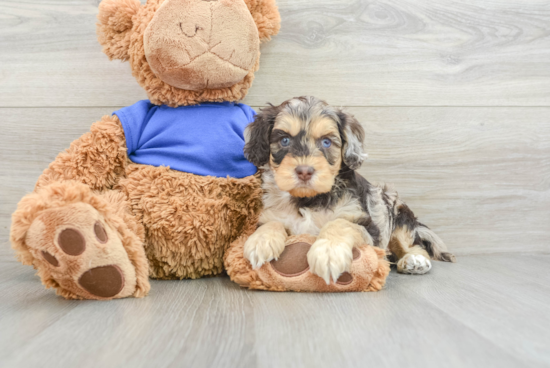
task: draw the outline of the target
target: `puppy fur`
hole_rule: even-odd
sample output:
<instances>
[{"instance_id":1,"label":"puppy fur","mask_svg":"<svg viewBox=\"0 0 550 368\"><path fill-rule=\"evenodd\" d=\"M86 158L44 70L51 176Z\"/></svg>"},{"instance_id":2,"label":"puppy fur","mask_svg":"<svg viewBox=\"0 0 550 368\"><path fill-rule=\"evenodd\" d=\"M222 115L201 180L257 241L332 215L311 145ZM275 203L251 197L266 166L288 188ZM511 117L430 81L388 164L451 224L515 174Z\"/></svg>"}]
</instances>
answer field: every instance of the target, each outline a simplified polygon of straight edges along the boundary
<instances>
[{"instance_id":1,"label":"puppy fur","mask_svg":"<svg viewBox=\"0 0 550 368\"><path fill-rule=\"evenodd\" d=\"M350 269L353 248L365 242L386 250L390 258L397 262L398 273L423 274L431 269L430 259L454 262L456 257L446 251L446 247L442 240L426 226L419 222L408 206L399 199L397 192L385 185L372 184L356 172L367 156L363 151L364 131L361 125L353 116L314 97L308 96L291 99L278 106L269 105L258 114L255 120L245 131L245 156L262 170L263 200L264 209L260 217L260 226L245 244L244 253L255 268L278 257L283 251L286 238L290 235L311 234L318 237L308 253L308 261L312 272L323 278L328 284Z\"/></svg>"}]
</instances>

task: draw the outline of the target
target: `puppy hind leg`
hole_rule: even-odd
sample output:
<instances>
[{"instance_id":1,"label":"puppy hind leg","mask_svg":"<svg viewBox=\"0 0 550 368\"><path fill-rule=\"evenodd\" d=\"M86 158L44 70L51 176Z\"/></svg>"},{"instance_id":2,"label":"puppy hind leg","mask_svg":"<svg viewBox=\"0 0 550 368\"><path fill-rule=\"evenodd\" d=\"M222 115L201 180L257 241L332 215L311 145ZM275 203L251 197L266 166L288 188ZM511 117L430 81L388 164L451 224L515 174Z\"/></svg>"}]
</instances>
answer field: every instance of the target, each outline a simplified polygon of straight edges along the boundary
<instances>
[{"instance_id":1,"label":"puppy hind leg","mask_svg":"<svg viewBox=\"0 0 550 368\"><path fill-rule=\"evenodd\" d=\"M397 270L399 273L414 274L426 274L431 268L430 256L425 249L418 245L414 245L414 237L413 232L408 227L405 226L396 228L392 234L388 247L394 257L397 258Z\"/></svg>"},{"instance_id":2,"label":"puppy hind leg","mask_svg":"<svg viewBox=\"0 0 550 368\"><path fill-rule=\"evenodd\" d=\"M414 243L417 244L426 250L432 259L440 261L449 262L456 262L456 257L452 253L448 252L445 243L430 229L421 223L417 223L417 225L415 228L415 239Z\"/></svg>"}]
</instances>

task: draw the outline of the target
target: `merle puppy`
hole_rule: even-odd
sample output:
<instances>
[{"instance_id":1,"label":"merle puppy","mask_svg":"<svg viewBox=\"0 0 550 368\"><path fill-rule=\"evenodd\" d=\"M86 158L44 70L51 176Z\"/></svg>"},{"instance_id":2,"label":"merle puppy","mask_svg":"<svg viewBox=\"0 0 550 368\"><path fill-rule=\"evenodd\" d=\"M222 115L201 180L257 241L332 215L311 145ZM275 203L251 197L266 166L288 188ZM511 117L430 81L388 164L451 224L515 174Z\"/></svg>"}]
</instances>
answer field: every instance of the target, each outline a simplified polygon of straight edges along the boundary
<instances>
[{"instance_id":1,"label":"merle puppy","mask_svg":"<svg viewBox=\"0 0 550 368\"><path fill-rule=\"evenodd\" d=\"M446 251L446 246L436 234L418 221L413 213L399 198L397 192L384 185L371 184L355 171L360 167L366 155L363 151L364 130L354 117L314 97L293 98L278 106L270 106L263 109L245 131L245 156L262 170L264 208L260 218L260 226L245 244L244 253L255 269L280 256L285 246L287 236L308 233L318 237L310 249L307 256L311 271L329 283L351 268L353 247L365 243L389 250L391 256L397 263L398 272L413 274L425 274L432 268L430 259L455 262L454 256Z\"/></svg>"}]
</instances>

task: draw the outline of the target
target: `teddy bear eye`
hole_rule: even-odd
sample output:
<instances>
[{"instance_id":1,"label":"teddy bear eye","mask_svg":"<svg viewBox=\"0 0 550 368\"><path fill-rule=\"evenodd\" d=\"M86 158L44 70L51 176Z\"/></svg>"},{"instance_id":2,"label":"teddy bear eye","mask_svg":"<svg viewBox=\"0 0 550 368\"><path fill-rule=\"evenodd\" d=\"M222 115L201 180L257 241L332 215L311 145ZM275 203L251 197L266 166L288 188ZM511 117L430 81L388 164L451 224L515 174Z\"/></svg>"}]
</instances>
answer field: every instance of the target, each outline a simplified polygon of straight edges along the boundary
<instances>
[{"instance_id":1,"label":"teddy bear eye","mask_svg":"<svg viewBox=\"0 0 550 368\"><path fill-rule=\"evenodd\" d=\"M285 137L280 140L280 142L281 146L285 147L289 146L290 142L290 138L286 137Z\"/></svg>"},{"instance_id":2,"label":"teddy bear eye","mask_svg":"<svg viewBox=\"0 0 550 368\"><path fill-rule=\"evenodd\" d=\"M324 148L328 148L332 145L332 141L328 138L324 138L322 141L322 145Z\"/></svg>"}]
</instances>

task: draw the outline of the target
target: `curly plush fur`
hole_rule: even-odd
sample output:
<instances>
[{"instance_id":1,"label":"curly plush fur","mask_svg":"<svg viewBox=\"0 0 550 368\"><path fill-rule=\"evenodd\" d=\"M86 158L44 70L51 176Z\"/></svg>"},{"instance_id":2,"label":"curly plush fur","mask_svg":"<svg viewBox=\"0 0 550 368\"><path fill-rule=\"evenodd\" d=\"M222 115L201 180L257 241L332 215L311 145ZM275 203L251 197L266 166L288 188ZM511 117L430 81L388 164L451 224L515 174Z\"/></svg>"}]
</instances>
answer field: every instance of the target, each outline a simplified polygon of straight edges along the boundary
<instances>
[{"instance_id":1,"label":"curly plush fur","mask_svg":"<svg viewBox=\"0 0 550 368\"><path fill-rule=\"evenodd\" d=\"M229 244L239 236L243 228L261 208L261 192L259 176L253 176L242 179L203 177L159 167L131 164L126 172L126 178L121 179L119 186L130 202L134 214L139 222L144 224L146 237L145 248L150 264L150 277L158 279L174 279L189 278L194 279L204 276L220 274L223 270L223 255Z\"/></svg>"}]
</instances>

